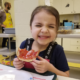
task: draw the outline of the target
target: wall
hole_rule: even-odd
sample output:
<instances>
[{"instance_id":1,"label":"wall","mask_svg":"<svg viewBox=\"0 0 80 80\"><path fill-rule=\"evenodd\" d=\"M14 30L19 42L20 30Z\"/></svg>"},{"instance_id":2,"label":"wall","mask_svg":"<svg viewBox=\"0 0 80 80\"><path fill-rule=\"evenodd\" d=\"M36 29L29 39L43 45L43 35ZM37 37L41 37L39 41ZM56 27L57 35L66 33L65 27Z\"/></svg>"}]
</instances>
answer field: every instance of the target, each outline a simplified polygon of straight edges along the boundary
<instances>
[{"instance_id":1,"label":"wall","mask_svg":"<svg viewBox=\"0 0 80 80\"><path fill-rule=\"evenodd\" d=\"M21 43L21 42L27 38L33 37L31 35L29 23L31 14L34 8L39 5L38 2L39 4L38 0L33 0L35 1L29 0L14 0L14 4L15 14L15 22L16 36L16 45L17 49L15 50L17 50Z\"/></svg>"},{"instance_id":2,"label":"wall","mask_svg":"<svg viewBox=\"0 0 80 80\"><path fill-rule=\"evenodd\" d=\"M68 21L77 22L80 24L80 14L67 14L65 15L60 15L60 22L64 22L62 21L67 19Z\"/></svg>"}]
</instances>

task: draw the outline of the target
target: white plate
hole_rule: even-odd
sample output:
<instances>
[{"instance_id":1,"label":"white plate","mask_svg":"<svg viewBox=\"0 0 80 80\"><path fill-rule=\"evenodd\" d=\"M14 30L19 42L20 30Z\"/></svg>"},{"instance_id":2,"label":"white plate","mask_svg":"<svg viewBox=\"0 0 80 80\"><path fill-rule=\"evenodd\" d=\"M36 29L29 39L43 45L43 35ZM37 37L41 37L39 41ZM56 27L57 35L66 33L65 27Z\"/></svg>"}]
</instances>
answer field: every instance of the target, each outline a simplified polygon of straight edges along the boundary
<instances>
[{"instance_id":1,"label":"white plate","mask_svg":"<svg viewBox=\"0 0 80 80\"><path fill-rule=\"evenodd\" d=\"M21 70L4 70L0 71L0 80L33 80L33 78L31 74L29 72Z\"/></svg>"}]
</instances>

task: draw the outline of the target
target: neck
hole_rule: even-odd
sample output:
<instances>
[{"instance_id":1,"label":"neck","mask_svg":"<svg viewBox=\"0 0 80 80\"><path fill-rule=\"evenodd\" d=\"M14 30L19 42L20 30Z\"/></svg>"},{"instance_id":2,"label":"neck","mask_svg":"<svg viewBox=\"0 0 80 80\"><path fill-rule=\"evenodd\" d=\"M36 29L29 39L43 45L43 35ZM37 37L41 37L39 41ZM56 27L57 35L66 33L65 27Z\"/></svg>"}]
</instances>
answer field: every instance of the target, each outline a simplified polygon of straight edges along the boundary
<instances>
[{"instance_id":1,"label":"neck","mask_svg":"<svg viewBox=\"0 0 80 80\"><path fill-rule=\"evenodd\" d=\"M39 44L35 41L33 42L33 49L35 49L37 52L39 49L41 51L45 50L48 47L49 44L46 44L46 45L41 45ZM36 45L34 46L34 45ZM36 47L35 47L36 46Z\"/></svg>"},{"instance_id":2,"label":"neck","mask_svg":"<svg viewBox=\"0 0 80 80\"><path fill-rule=\"evenodd\" d=\"M9 9L5 8L6 11L9 11L7 10Z\"/></svg>"}]
</instances>

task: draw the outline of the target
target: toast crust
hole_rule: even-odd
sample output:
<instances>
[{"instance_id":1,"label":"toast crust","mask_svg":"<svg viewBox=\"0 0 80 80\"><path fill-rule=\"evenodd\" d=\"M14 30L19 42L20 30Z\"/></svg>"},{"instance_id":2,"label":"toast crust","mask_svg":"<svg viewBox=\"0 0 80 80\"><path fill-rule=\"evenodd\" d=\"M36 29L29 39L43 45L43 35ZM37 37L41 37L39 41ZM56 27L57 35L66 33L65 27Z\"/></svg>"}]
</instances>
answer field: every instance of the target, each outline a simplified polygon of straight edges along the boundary
<instances>
[{"instance_id":1,"label":"toast crust","mask_svg":"<svg viewBox=\"0 0 80 80\"><path fill-rule=\"evenodd\" d=\"M36 55L33 59L24 59L19 57L20 52L19 54L20 47L19 49L18 47L18 50L16 54L19 60L27 62L30 62L36 59L39 54L39 50ZM26 49L25 47L24 49Z\"/></svg>"}]
</instances>

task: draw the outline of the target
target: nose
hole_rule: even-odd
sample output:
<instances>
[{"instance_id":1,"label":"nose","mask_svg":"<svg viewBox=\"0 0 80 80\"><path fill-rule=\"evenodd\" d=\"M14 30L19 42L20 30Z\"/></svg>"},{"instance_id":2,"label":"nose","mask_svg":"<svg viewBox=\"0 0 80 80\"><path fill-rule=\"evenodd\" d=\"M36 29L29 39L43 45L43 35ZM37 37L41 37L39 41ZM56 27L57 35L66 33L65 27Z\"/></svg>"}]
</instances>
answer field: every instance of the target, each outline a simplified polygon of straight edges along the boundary
<instances>
[{"instance_id":1,"label":"nose","mask_svg":"<svg viewBox=\"0 0 80 80\"><path fill-rule=\"evenodd\" d=\"M42 34L43 33L47 33L48 32L48 28L45 26L44 25L41 29Z\"/></svg>"}]
</instances>

